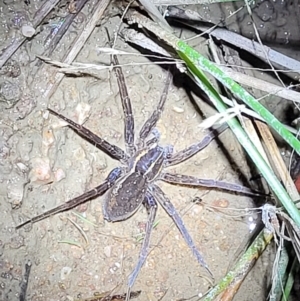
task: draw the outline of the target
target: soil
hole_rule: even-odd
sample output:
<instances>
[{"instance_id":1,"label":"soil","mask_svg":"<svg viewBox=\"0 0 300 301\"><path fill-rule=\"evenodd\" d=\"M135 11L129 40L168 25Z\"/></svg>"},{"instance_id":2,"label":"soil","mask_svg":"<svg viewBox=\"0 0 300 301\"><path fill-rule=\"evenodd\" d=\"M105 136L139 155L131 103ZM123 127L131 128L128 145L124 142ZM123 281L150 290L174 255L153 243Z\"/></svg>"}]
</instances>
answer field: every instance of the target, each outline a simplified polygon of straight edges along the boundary
<instances>
[{"instance_id":1,"label":"soil","mask_svg":"<svg viewBox=\"0 0 300 301\"><path fill-rule=\"evenodd\" d=\"M51 28L47 26L13 55L10 68L19 76L13 77L13 71L1 75L1 94L7 88L10 92L2 96L0 114L1 171L0 176L0 243L1 247L0 266L0 300L19 301L20 287L25 264L30 261L32 266L27 291L27 300L34 301L72 300L91 297L97 292L112 291L123 294L127 289L127 279L137 261L147 218L144 207L128 220L112 223L104 221L102 215L102 196L73 210L53 216L15 231L16 226L22 221L46 211L100 184L118 163L79 136L46 111L49 107L76 121L82 112L78 104L91 107L84 125L93 132L124 149L123 128L123 114L115 76L109 69L99 73L99 77L65 77L50 99L44 97L48 79L55 68L43 65L39 67L35 55L42 53L44 40ZM167 195L182 217L187 228L213 273L216 281L222 278L244 248L252 230L252 226L260 220L259 214L248 214L242 209L255 207L254 201L250 197L213 189L195 189L171 185L159 182L160 186ZM152 235L150 253L133 287L133 291L142 290L138 300L180 300L192 298L196 300L212 286L212 280L205 270L198 264L169 216L159 207ZM191 91L186 78L178 75L170 90L164 111L157 127L160 133L160 146L172 145L178 151L203 138L206 132L199 126L205 116L213 115L213 110ZM219 180L251 186L251 173L243 152L231 133L227 131L205 149L189 160L171 169L174 172ZM141 56L126 55L118 57L123 69L133 108L136 134L158 103L167 74L166 70ZM257 263L243 284L234 300L265 300L273 259L272 245ZM77 58L76 62L102 64L111 62L107 54L99 54L98 47L107 47L106 26L111 34L117 30L120 20L115 16L96 28ZM19 28L13 18L24 21L32 16L39 2L31 1L29 11L24 3L2 4L0 41L3 47ZM52 58L60 60L80 26L84 26L84 18L60 44ZM134 53L138 52L118 38L115 48ZM197 48L204 54L207 48L204 44ZM183 38L188 38L191 33L183 33ZM196 198L202 202L193 202Z\"/></svg>"}]
</instances>

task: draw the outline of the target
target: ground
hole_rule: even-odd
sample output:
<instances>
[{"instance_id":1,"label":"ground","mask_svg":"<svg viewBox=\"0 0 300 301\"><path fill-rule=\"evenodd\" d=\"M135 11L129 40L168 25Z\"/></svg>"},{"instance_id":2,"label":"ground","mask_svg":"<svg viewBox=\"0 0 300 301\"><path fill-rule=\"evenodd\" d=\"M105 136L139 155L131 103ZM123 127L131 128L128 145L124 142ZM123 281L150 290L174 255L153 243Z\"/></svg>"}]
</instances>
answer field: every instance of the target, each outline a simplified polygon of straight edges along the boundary
<instances>
[{"instance_id":1,"label":"ground","mask_svg":"<svg viewBox=\"0 0 300 301\"><path fill-rule=\"evenodd\" d=\"M0 260L0 300L19 300L20 284L26 262L30 261L32 265L26 300L39 301L69 300L91 297L94 293L114 290L119 293L125 293L128 276L137 262L142 236L147 218L146 210L142 209L126 221L115 223L105 222L102 217L102 202L104 197L100 197L69 212L59 214L15 231L15 226L22 220L32 217L58 205L100 184L118 163L60 123L58 119L47 112L46 107L51 108L74 120L78 119L78 104L90 106L90 112L84 126L110 142L124 148L123 131L123 115L115 76L106 69L97 77L65 77L50 100L43 96L47 88L47 80L55 67L38 67L33 53L40 53L39 42L47 35L42 33L13 56L14 64L20 66L21 74L18 78L3 77L2 80L16 85L15 96L11 101L1 102L1 156L0 195L1 199L0 242L2 248ZM247 215L242 211L225 211L229 208L240 209L254 206L253 200L246 196L210 189L194 189L160 183L161 187L168 196L182 217L186 226L217 280L223 276L244 246L250 234L250 225L260 217L255 214ZM159 300L163 295L166 300L177 300L200 296L208 290L212 283L212 279L192 255L177 229L163 209L159 208L151 240L151 250L146 262L139 275L133 289L142 291L139 300ZM191 91L184 77L177 76L170 90L164 111L157 127L161 135L160 145L173 145L175 152L203 138L206 132L200 127L204 115L211 115L214 111ZM240 147L231 133L227 131L205 149L188 161L171 169L179 173L249 185L251 176L247 162ZM137 132L157 104L165 82L166 70L143 57L128 55L120 58L132 103ZM263 289L269 275L269 256L267 252L247 280L236 300L261 300L266 293ZM107 46L107 36L103 26L97 27L75 61L89 63L109 63L109 56L98 52L97 48ZM104 23L111 33L116 32L120 19L115 17ZM118 39L116 48L131 52L138 52ZM59 46L59 51L63 52L70 41L66 41ZM82 234L74 223L80 226L86 236ZM197 198L202 202L193 202Z\"/></svg>"}]
</instances>

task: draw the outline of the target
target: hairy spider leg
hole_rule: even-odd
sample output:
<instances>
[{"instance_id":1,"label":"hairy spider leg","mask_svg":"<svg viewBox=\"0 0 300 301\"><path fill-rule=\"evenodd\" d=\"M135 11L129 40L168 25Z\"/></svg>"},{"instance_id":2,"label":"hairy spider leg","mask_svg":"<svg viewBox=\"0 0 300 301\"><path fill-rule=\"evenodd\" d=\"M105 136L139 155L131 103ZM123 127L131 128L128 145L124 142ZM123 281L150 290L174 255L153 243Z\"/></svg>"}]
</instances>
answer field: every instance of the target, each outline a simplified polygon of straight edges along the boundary
<instances>
[{"instance_id":1,"label":"hairy spider leg","mask_svg":"<svg viewBox=\"0 0 300 301\"><path fill-rule=\"evenodd\" d=\"M249 195L256 196L266 196L266 195L252 190L249 188L242 185L230 183L223 181L216 180L210 179L202 179L192 176L178 174L166 173L162 172L160 176L160 179L166 182L173 184L178 184L187 186L200 187L216 188L225 190L229 191L238 192Z\"/></svg>"},{"instance_id":2,"label":"hairy spider leg","mask_svg":"<svg viewBox=\"0 0 300 301\"><path fill-rule=\"evenodd\" d=\"M128 287L131 288L135 282L136 279L141 269L144 264L149 252L149 247L151 234L153 227L157 211L157 204L154 198L148 190L147 192L143 203L147 209L148 214L148 218L146 226L145 235L142 246L140 251L139 258L138 262L134 269L128 278Z\"/></svg>"},{"instance_id":3,"label":"hairy spider leg","mask_svg":"<svg viewBox=\"0 0 300 301\"><path fill-rule=\"evenodd\" d=\"M93 133L88 129L83 126L76 123L70 119L56 112L49 108L48 107L48 111L52 114L67 122L69 127L73 129L75 131L81 136L86 139L92 144L104 152L112 158L117 160L121 162L122 163L127 163L129 159L127 154L120 148L115 145L109 143L109 142Z\"/></svg>"},{"instance_id":4,"label":"hairy spider leg","mask_svg":"<svg viewBox=\"0 0 300 301\"><path fill-rule=\"evenodd\" d=\"M178 174L168 173L161 172L160 179L166 182L173 184L178 184L188 186L201 187L216 188L225 190L229 191L238 192L249 195L256 196L268 196L264 193L256 192L249 188L242 185L229 183L224 181L220 181L211 179L203 179L191 176ZM176 165L192 157L209 145L212 140L218 135L222 133L222 132L229 127L226 125L221 125L218 129L214 130L210 130L208 134L199 142L195 143L184 149L178 152L174 153L170 153L170 156L166 160L165 167Z\"/></svg>"},{"instance_id":5,"label":"hairy spider leg","mask_svg":"<svg viewBox=\"0 0 300 301\"><path fill-rule=\"evenodd\" d=\"M158 104L156 109L153 111L151 115L146 121L143 125L141 129L139 134L139 138L137 144L139 149L143 148L145 143L145 140L154 128L159 120L164 108L168 93L173 77L171 70L169 70L165 85ZM153 142L158 139L155 136L154 138L149 141ZM149 146L150 142L146 144Z\"/></svg>"},{"instance_id":6,"label":"hairy spider leg","mask_svg":"<svg viewBox=\"0 0 300 301\"><path fill-rule=\"evenodd\" d=\"M131 101L129 97L127 88L125 80L122 69L119 65L118 59L116 55L112 55L112 62L114 66L113 69L115 73L117 80L123 111L125 120L124 121L124 130L125 148L127 153L132 157L136 153L136 148L134 142L134 121L131 103Z\"/></svg>"},{"instance_id":7,"label":"hairy spider leg","mask_svg":"<svg viewBox=\"0 0 300 301\"><path fill-rule=\"evenodd\" d=\"M122 173L122 168L118 167L113 169L103 183L89 191L88 191L83 194L68 201L63 204L58 206L28 220L21 224L16 227L16 230L30 223L34 223L44 219L52 215L71 209L77 206L103 194L110 188L112 187L117 180L121 177Z\"/></svg>"},{"instance_id":8,"label":"hairy spider leg","mask_svg":"<svg viewBox=\"0 0 300 301\"><path fill-rule=\"evenodd\" d=\"M183 222L183 221L173 205L164 193L160 188L160 187L154 184L150 187L152 188L153 195L156 201L160 203L160 204L166 212L173 220L175 224L179 230L182 236L196 258L199 263L207 270L210 275L214 278L213 275L203 257L197 248Z\"/></svg>"},{"instance_id":9,"label":"hairy spider leg","mask_svg":"<svg viewBox=\"0 0 300 301\"><path fill-rule=\"evenodd\" d=\"M228 126L227 125L223 125L218 128L218 129L214 130L210 130L208 134L199 142L195 143L184 149L178 152L170 154L170 155L169 159L168 157L165 163L165 167L176 165L190 158L208 146L211 142L211 141L215 139L217 135L221 134L224 130L228 128Z\"/></svg>"}]
</instances>

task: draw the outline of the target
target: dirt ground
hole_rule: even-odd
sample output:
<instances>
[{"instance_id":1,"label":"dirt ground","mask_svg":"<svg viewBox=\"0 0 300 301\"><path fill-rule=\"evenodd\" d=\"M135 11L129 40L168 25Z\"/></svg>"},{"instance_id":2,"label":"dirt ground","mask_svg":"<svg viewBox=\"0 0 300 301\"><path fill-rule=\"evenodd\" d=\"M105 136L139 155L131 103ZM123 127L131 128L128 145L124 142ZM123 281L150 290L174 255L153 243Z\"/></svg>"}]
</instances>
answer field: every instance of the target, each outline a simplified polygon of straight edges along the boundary
<instances>
[{"instance_id":1,"label":"dirt ground","mask_svg":"<svg viewBox=\"0 0 300 301\"><path fill-rule=\"evenodd\" d=\"M127 278L137 262L147 215L144 207L126 221L115 223L104 222L102 215L102 196L68 212L56 215L15 231L15 226L24 220L46 211L100 184L118 163L107 156L67 127L63 127L57 118L49 114L45 108L49 107L76 121L79 115L78 104L91 106L85 126L110 142L124 149L123 130L123 115L115 75L104 69L98 79L91 77L65 77L52 97L48 99L43 96L47 86L47 80L54 67L37 66L36 54L42 52L42 42L51 29L45 26L44 30L13 56L13 68L19 66L21 74L14 78L3 73L0 85L12 85L12 95L1 103L0 141L1 145L0 202L0 243L1 247L0 266L0 300L19 300L20 286L25 264L30 260L32 267L28 285L27 300L34 301L72 300L91 297L97 292L112 291L120 294L126 292ZM245 196L212 189L194 189L171 185L159 182L160 186L168 196L182 217L186 226L213 273L217 281L225 274L250 236L251 228L260 218L259 214L246 215L245 211L232 210L254 207L253 199ZM192 298L196 300L209 289L212 280L207 273L197 262L170 218L160 207L151 239L151 250L134 286L133 291L142 290L138 300L180 300ZM176 152L203 138L206 133L199 126L205 116L211 115L213 111L189 89L185 78L177 76L170 90L164 111L157 127L161 135L161 146L172 145ZM171 169L179 173L249 185L251 175L242 151L230 132L226 131L221 137L191 159ZM119 56L132 103L137 132L157 104L165 82L167 71L142 56ZM236 300L264 300L273 256L270 247L250 274L237 295ZM107 47L108 40L103 24L107 27L110 33L116 32L120 19L113 18L96 28L76 60L85 63L109 63L109 56L98 52L97 47ZM1 40L3 44L16 28L10 26L14 14L11 9L25 15L25 4L12 3L9 7L4 4L0 17L2 23ZM70 36L61 43L54 57L59 60L73 38L71 30ZM138 53L118 38L116 48ZM85 232L84 237L74 222ZM192 202L197 198L202 199L200 203ZM201 110L190 99L195 99ZM189 33L184 33L183 38L189 37ZM201 51L207 51L203 43ZM83 25L78 20L78 28Z\"/></svg>"}]
</instances>

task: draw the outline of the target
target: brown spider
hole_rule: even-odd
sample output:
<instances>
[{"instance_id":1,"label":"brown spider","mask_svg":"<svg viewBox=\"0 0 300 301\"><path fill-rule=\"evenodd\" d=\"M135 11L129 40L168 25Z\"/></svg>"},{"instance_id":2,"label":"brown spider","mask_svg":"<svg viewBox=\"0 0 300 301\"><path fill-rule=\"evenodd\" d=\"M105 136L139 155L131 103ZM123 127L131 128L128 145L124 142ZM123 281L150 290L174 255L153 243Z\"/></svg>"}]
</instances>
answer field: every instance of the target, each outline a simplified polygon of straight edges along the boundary
<instances>
[{"instance_id":1,"label":"brown spider","mask_svg":"<svg viewBox=\"0 0 300 301\"><path fill-rule=\"evenodd\" d=\"M114 70L117 78L124 115L125 127L124 131L126 152L96 135L83 126L76 123L53 110L48 109L51 113L67 122L69 126L81 136L88 140L111 157L121 162L122 166L112 170L103 183L93 189L42 214L34 217L17 226L17 229L29 223L34 223L57 213L68 210L98 196L105 194L103 209L104 218L112 222L125 220L130 217L139 209L143 203L146 207L149 215L146 227L146 231L139 257L138 263L128 279L128 288L132 287L147 257L151 232L157 210L157 202L161 205L177 226L187 244L200 264L212 275L211 271L196 247L181 218L168 198L155 182L159 180L174 184L180 184L194 187L201 186L218 188L253 195L258 195L250 189L240 185L207 179L200 179L192 176L173 174L165 171L165 168L178 164L192 157L208 145L215 137L213 130L200 141L176 153L172 153L170 148L158 145L159 135L154 135L154 138L149 139L149 135L153 132L163 110L171 80L173 75L169 72L166 84L157 107L143 125L136 140L135 137L134 120L132 112L131 103L127 90L122 70L119 66L117 57L113 55Z\"/></svg>"}]
</instances>

